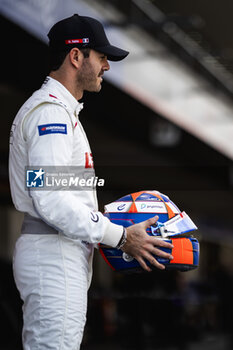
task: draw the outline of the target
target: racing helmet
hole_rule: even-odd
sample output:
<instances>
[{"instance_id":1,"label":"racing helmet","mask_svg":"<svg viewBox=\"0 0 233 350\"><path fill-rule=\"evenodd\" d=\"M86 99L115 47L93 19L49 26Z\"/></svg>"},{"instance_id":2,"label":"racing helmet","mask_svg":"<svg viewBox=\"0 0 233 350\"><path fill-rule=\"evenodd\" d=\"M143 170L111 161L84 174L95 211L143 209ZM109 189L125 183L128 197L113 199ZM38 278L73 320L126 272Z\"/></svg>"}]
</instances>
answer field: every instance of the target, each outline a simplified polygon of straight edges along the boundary
<instances>
[{"instance_id":1,"label":"racing helmet","mask_svg":"<svg viewBox=\"0 0 233 350\"><path fill-rule=\"evenodd\" d=\"M167 241L173 244L174 248L170 249L161 247L159 248L173 255L174 259L171 260L156 256L155 257L159 262L165 265L167 270L171 270L188 271L197 268L199 263L199 241L189 233L198 229L190 218L185 212L181 212L177 206L165 195L155 190L151 191L147 190L129 194L105 206L105 210L104 214L112 222L116 224L128 227L134 224L139 223L157 215L159 218L155 225L150 226L147 230L147 234ZM99 244L99 250L103 258L112 269L116 271L129 273L140 272L144 271L136 259L119 249L110 247L103 244ZM147 265L153 269L154 267L146 260Z\"/></svg>"}]
</instances>

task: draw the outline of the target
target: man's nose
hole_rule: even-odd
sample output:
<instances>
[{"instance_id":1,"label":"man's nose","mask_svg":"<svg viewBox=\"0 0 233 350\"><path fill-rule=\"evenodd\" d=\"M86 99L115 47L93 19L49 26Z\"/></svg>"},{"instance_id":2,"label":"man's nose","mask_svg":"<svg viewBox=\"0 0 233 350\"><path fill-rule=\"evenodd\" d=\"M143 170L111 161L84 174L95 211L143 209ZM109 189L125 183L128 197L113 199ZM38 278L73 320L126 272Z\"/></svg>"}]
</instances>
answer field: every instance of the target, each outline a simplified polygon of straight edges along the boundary
<instances>
[{"instance_id":1,"label":"man's nose","mask_svg":"<svg viewBox=\"0 0 233 350\"><path fill-rule=\"evenodd\" d=\"M106 72L107 71L110 69L110 65L106 57L103 67L103 68Z\"/></svg>"}]
</instances>

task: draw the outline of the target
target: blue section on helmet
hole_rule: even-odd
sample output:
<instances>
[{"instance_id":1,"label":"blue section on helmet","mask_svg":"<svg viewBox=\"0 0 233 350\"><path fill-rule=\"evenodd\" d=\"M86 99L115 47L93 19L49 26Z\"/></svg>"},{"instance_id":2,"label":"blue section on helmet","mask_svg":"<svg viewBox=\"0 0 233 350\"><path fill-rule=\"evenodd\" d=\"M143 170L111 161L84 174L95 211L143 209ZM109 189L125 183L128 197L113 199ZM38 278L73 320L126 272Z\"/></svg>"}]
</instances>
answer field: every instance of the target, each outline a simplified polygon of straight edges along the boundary
<instances>
[{"instance_id":1,"label":"blue section on helmet","mask_svg":"<svg viewBox=\"0 0 233 350\"><path fill-rule=\"evenodd\" d=\"M140 268L140 266L136 259L133 258L124 253L120 250L117 250L113 248L104 248L103 246L102 250L104 251L106 257L110 263L113 267L115 269L118 271L125 270L129 270L135 268ZM158 262L166 265L170 264L170 260L165 258L154 255ZM170 254L171 254L171 249L170 249L162 247L160 249ZM147 265L151 267L152 267L150 263L146 260ZM171 240L167 240L170 242L171 244Z\"/></svg>"},{"instance_id":2,"label":"blue section on helmet","mask_svg":"<svg viewBox=\"0 0 233 350\"><path fill-rule=\"evenodd\" d=\"M198 266L199 260L199 245L198 240L194 238L190 238L191 243L192 241L193 251L193 257L194 255L193 264L196 266Z\"/></svg>"},{"instance_id":3,"label":"blue section on helmet","mask_svg":"<svg viewBox=\"0 0 233 350\"><path fill-rule=\"evenodd\" d=\"M155 216L155 214L153 213L132 213L124 212L121 212L117 213L105 213L104 215L110 219L111 221L114 220L128 220L133 223L131 224L139 223ZM159 217L159 222L162 223L166 222L169 218L168 219L168 214L164 213L166 214L157 214ZM125 225L123 224L122 224L123 226Z\"/></svg>"},{"instance_id":4,"label":"blue section on helmet","mask_svg":"<svg viewBox=\"0 0 233 350\"><path fill-rule=\"evenodd\" d=\"M164 202L169 202L170 200L168 197L162 194L160 194L160 195Z\"/></svg>"},{"instance_id":5,"label":"blue section on helmet","mask_svg":"<svg viewBox=\"0 0 233 350\"><path fill-rule=\"evenodd\" d=\"M132 196L131 195L127 195L123 197L122 197L115 201L116 202L124 202L122 201L127 202L132 202Z\"/></svg>"},{"instance_id":6,"label":"blue section on helmet","mask_svg":"<svg viewBox=\"0 0 233 350\"><path fill-rule=\"evenodd\" d=\"M139 195L135 201L160 201L162 200L155 195L157 194L145 193L141 193L143 194Z\"/></svg>"},{"instance_id":7,"label":"blue section on helmet","mask_svg":"<svg viewBox=\"0 0 233 350\"><path fill-rule=\"evenodd\" d=\"M123 227L128 227L134 224L135 223L131 221L133 220L126 219L116 218L111 218L111 222L115 224L125 226Z\"/></svg>"}]
</instances>

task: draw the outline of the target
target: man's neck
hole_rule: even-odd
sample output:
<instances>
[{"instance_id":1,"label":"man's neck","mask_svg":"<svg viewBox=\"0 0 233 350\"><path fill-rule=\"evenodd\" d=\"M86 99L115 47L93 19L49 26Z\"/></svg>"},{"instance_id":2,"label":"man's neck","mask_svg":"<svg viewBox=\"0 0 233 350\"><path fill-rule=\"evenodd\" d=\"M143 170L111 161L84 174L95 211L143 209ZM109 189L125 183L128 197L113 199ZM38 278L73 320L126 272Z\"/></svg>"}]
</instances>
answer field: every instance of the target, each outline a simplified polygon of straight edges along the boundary
<instances>
[{"instance_id":1,"label":"man's neck","mask_svg":"<svg viewBox=\"0 0 233 350\"><path fill-rule=\"evenodd\" d=\"M80 91L77 87L74 82L74 79L68 78L66 74L63 74L59 69L58 71L54 71L50 72L49 76L54 79L61 83L75 98L76 100L80 100L81 99L83 95L83 91Z\"/></svg>"}]
</instances>

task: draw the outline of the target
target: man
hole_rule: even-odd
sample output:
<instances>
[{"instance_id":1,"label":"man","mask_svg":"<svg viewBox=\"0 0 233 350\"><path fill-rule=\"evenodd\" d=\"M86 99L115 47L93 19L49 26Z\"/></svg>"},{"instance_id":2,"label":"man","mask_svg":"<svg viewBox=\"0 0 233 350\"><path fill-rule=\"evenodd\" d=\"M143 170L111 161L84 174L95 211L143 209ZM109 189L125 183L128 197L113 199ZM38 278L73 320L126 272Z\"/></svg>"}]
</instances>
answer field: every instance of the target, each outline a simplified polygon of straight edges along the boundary
<instances>
[{"instance_id":1,"label":"man","mask_svg":"<svg viewBox=\"0 0 233 350\"><path fill-rule=\"evenodd\" d=\"M25 213L21 235L16 244L13 264L15 280L24 304L23 309L24 324L23 331L23 344L25 350L45 349L76 350L80 348L86 317L87 291L90 284L93 246L100 242L123 250L136 258L145 270L150 271L145 259L158 268L164 268L151 254L155 254L172 259L171 255L161 251L156 246L172 248L171 245L146 234L146 228L156 222L156 217L125 229L121 226L112 223L98 211L95 191L25 191L25 167L61 166L66 167L72 166L89 167L92 163L92 156L86 135L79 120L78 115L83 106L77 101L82 98L84 91L99 92L104 73L110 69L108 60L119 61L127 56L128 52L111 45L106 37L102 24L94 19L76 14L55 24L49 32L50 63L51 71L41 88L32 95L21 108L13 123L11 132L9 169L12 198L16 208Z\"/></svg>"}]
</instances>

